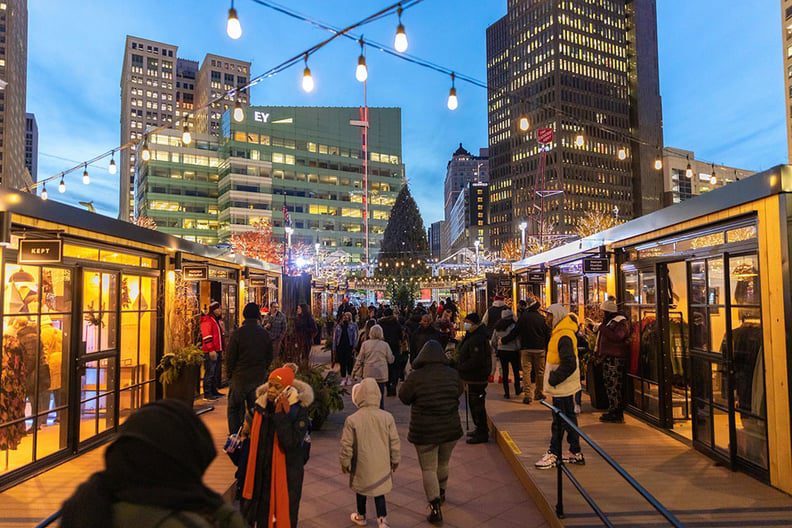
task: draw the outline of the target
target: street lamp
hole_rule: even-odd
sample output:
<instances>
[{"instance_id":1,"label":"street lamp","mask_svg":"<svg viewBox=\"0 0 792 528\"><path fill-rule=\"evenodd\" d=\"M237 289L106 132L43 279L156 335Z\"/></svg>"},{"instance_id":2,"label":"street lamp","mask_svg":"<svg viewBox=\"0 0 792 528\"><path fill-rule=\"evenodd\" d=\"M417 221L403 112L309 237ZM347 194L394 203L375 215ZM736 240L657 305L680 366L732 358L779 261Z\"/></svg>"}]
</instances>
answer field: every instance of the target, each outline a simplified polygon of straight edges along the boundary
<instances>
[{"instance_id":1,"label":"street lamp","mask_svg":"<svg viewBox=\"0 0 792 528\"><path fill-rule=\"evenodd\" d=\"M319 271L319 262L320 248L321 246L319 242L316 242L314 248L315 246L315 275L317 275L318 277Z\"/></svg>"},{"instance_id":2,"label":"street lamp","mask_svg":"<svg viewBox=\"0 0 792 528\"><path fill-rule=\"evenodd\" d=\"M526 230L529 224L525 221L523 221L519 224L519 228L521 232L521 258L524 259L526 250Z\"/></svg>"},{"instance_id":3,"label":"street lamp","mask_svg":"<svg viewBox=\"0 0 792 528\"><path fill-rule=\"evenodd\" d=\"M476 273L478 276L479 272L479 256L480 240L476 239L474 243L475 249L475 255Z\"/></svg>"}]
</instances>

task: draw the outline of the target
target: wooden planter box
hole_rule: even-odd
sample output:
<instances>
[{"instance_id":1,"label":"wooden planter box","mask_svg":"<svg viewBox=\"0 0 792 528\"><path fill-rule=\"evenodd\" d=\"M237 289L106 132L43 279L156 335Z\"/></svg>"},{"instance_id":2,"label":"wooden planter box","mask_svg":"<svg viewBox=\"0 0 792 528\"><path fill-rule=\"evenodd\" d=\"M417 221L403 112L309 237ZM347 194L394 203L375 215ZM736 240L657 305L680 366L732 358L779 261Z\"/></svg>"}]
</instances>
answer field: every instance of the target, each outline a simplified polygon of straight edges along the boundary
<instances>
[{"instance_id":1,"label":"wooden planter box","mask_svg":"<svg viewBox=\"0 0 792 528\"><path fill-rule=\"evenodd\" d=\"M200 372L200 365L190 365L183 368L175 382L163 385L164 397L170 399L177 399L183 401L192 407L195 397L196 389Z\"/></svg>"}]
</instances>

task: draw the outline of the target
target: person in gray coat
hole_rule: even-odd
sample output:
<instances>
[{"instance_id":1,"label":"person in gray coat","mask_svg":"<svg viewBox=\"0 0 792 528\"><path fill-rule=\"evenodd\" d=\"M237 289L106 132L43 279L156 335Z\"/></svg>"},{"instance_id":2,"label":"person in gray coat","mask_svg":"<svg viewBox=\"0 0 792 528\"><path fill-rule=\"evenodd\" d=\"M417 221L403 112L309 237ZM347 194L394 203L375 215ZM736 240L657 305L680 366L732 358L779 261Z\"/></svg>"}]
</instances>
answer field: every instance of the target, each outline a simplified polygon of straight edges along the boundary
<instances>
[{"instance_id":1,"label":"person in gray coat","mask_svg":"<svg viewBox=\"0 0 792 528\"><path fill-rule=\"evenodd\" d=\"M394 362L394 357L390 347L384 339L383 328L378 325L373 325L369 331L368 335L368 339L363 342L352 372L352 377L369 378L374 378L377 383L382 394L380 404L380 408L384 410L384 396L389 374L388 366Z\"/></svg>"},{"instance_id":2,"label":"person in gray coat","mask_svg":"<svg viewBox=\"0 0 792 528\"><path fill-rule=\"evenodd\" d=\"M346 418L342 434L339 458L342 470L350 475L350 488L356 493L357 509L349 516L353 523L360 526L366 526L366 505L367 497L374 497L378 524L378 528L388 528L385 495L392 490L392 474L400 463L400 441L394 418L390 413L377 408L381 393L374 378L365 378L361 383L354 386L352 390L352 401L360 409Z\"/></svg>"},{"instance_id":3,"label":"person in gray coat","mask_svg":"<svg viewBox=\"0 0 792 528\"><path fill-rule=\"evenodd\" d=\"M411 406L411 411L408 440L415 445L423 478L423 485L430 508L428 522L438 525L443 523L441 503L445 501L445 496L449 472L449 462L456 443L462 436L462 430L459 414L459 399L463 391L463 385L457 370L449 366L443 347L438 341L430 340L424 346L413 364L413 370L399 389L399 398L405 404Z\"/></svg>"}]
</instances>

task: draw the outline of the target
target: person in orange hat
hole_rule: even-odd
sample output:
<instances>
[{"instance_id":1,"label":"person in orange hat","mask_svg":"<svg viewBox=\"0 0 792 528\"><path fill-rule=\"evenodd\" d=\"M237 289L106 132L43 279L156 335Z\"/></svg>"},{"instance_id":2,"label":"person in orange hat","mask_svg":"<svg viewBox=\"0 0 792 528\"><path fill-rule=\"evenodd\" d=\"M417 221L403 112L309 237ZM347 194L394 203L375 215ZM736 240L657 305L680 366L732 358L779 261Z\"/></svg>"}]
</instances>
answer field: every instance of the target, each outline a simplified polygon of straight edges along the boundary
<instances>
[{"instance_id":1,"label":"person in orange hat","mask_svg":"<svg viewBox=\"0 0 792 528\"><path fill-rule=\"evenodd\" d=\"M250 447L242 491L241 510L249 523L260 528L288 528L297 526L299 505L301 497L306 450L304 445L309 424L308 407L313 401L313 391L299 390L293 386L295 382L295 371L288 367L281 367L271 371L267 383L257 389L255 406L250 425Z\"/></svg>"}]
</instances>

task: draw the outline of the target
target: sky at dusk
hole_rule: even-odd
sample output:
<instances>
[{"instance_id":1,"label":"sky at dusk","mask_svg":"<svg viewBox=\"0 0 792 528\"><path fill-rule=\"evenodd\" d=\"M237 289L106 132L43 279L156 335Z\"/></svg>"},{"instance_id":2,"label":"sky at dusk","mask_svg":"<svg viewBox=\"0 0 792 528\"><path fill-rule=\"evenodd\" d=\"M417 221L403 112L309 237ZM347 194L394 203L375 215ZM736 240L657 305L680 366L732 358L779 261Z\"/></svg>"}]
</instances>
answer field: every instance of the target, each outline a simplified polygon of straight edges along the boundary
<instances>
[{"instance_id":1,"label":"sky at dusk","mask_svg":"<svg viewBox=\"0 0 792 528\"><path fill-rule=\"evenodd\" d=\"M252 61L253 76L326 38L328 33L246 0L235 2L245 34L235 42L224 33L228 4L221 0L138 0L134 2L29 0L28 110L36 114L39 130L39 178L47 177L120 144L120 76L126 34L179 45L179 57L201 60L206 52ZM663 99L665 145L694 150L700 159L760 171L786 161L786 144L780 8L776 0L657 0L661 94ZM369 51L369 105L402 107L403 156L409 181L427 226L442 217L442 184L448 159L461 141L474 154L487 143L486 90L458 82L459 109L452 113L445 106L450 80L442 75L374 51ZM410 43L409 53L485 81L486 77L485 28L506 13L506 0L427 0L403 14ZM342 38L312 56L310 64L317 85L313 93L305 94L299 87L301 68L294 68L262 82L251 91L254 105L361 106L363 86L353 78L359 46ZM82 186L80 170L67 179L67 193L60 195L52 184L49 197L74 204L81 200L93 200L100 213L117 215L118 177L107 174L105 160L91 169L91 186ZM284 5L337 26L346 26L389 4L392 0L280 0ZM362 28L365 37L391 45L396 24L395 16Z\"/></svg>"}]
</instances>

